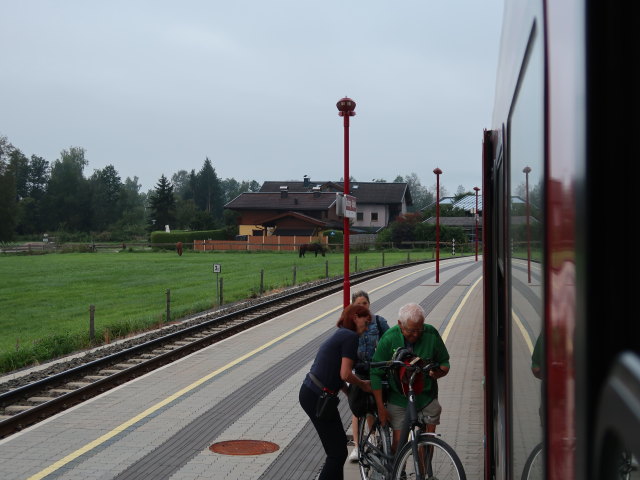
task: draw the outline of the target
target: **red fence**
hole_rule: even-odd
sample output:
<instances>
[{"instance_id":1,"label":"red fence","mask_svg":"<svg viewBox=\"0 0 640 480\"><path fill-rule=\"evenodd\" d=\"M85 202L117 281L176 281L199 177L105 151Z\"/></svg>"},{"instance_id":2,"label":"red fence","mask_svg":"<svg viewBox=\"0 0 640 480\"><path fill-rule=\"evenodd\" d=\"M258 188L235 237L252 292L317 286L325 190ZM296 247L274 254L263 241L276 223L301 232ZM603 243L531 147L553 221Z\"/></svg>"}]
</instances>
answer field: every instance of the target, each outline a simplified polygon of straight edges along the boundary
<instances>
[{"instance_id":1,"label":"red fence","mask_svg":"<svg viewBox=\"0 0 640 480\"><path fill-rule=\"evenodd\" d=\"M246 240L194 240L193 245L193 249L197 251L228 250L253 251L294 251L298 249L300 245L319 241L318 237L312 236L248 236ZM327 246L328 242L328 237L322 237L319 242Z\"/></svg>"}]
</instances>

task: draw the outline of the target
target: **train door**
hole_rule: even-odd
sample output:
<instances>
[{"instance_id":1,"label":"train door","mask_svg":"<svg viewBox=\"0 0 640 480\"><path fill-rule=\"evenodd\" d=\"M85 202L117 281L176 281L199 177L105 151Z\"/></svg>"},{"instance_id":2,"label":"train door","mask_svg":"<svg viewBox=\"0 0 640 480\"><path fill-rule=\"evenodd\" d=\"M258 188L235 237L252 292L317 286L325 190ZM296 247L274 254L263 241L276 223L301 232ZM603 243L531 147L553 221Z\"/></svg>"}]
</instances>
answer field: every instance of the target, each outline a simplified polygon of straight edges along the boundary
<instances>
[{"instance_id":1,"label":"train door","mask_svg":"<svg viewBox=\"0 0 640 480\"><path fill-rule=\"evenodd\" d=\"M509 324L508 353L509 362L508 383L509 412L510 478L543 479L545 463L543 446L545 370L544 354L545 322L544 293L545 279L545 100L544 45L540 27L533 23L507 123L508 207L509 307L507 320Z\"/></svg>"},{"instance_id":2,"label":"train door","mask_svg":"<svg viewBox=\"0 0 640 480\"><path fill-rule=\"evenodd\" d=\"M506 123L501 130L484 133L484 227L486 248L484 254L486 377L485 407L487 439L486 478L495 480L518 478L544 479L544 455L543 440L544 410L542 402L544 388L544 305L545 161L544 108L545 104L544 55L541 29L533 23Z\"/></svg>"}]
</instances>

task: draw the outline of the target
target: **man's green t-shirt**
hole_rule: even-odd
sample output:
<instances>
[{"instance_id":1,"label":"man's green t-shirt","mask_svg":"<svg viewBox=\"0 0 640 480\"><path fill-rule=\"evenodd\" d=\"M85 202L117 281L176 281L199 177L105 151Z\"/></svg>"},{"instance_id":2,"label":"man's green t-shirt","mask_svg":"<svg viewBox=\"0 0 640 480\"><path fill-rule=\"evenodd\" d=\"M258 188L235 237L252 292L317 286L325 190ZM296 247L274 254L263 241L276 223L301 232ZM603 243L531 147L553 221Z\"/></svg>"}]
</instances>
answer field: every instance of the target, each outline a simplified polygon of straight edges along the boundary
<instances>
[{"instance_id":1,"label":"man's green t-shirt","mask_svg":"<svg viewBox=\"0 0 640 480\"><path fill-rule=\"evenodd\" d=\"M423 359L436 361L442 366L450 367L448 351L438 331L432 325L424 324L423 334L413 346L413 353ZM405 347L405 339L398 325L395 325L385 332L378 344L372 362L390 361L396 349ZM419 410L429 404L437 395L437 384L429 377L424 374L424 387L422 392L416 396L416 405ZM399 382L389 381L390 388L388 402L403 408L407 406L407 399L400 388ZM372 389L380 389L385 375L385 370L372 368L371 373L371 383ZM391 376L394 371L390 371Z\"/></svg>"}]
</instances>

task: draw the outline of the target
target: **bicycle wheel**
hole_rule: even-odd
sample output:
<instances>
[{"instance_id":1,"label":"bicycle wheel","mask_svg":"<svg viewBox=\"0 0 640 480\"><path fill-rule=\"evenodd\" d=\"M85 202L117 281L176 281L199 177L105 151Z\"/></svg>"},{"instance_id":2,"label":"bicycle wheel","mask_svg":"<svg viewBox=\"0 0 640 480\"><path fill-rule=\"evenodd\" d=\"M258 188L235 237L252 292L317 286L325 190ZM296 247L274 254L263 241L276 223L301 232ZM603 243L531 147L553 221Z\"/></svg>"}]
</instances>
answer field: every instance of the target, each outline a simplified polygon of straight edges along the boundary
<instances>
[{"instance_id":1,"label":"bicycle wheel","mask_svg":"<svg viewBox=\"0 0 640 480\"><path fill-rule=\"evenodd\" d=\"M542 450L542 444L538 444L531 452L525 463L521 479L524 480L535 480L544 478L543 473L543 458L541 454Z\"/></svg>"},{"instance_id":2,"label":"bicycle wheel","mask_svg":"<svg viewBox=\"0 0 640 480\"><path fill-rule=\"evenodd\" d=\"M427 480L467 480L461 461L453 449L447 443L433 435L422 434L417 438L419 458L415 460L411 441L404 445L399 454L395 463L392 478L396 480L408 480L420 478ZM417 473L421 472L421 478Z\"/></svg>"},{"instance_id":3,"label":"bicycle wheel","mask_svg":"<svg viewBox=\"0 0 640 480\"><path fill-rule=\"evenodd\" d=\"M385 478L387 464L391 458L391 432L389 427L382 427L378 421L377 417L371 416L358 417L358 433L359 467L360 475L363 480L381 480Z\"/></svg>"}]
</instances>

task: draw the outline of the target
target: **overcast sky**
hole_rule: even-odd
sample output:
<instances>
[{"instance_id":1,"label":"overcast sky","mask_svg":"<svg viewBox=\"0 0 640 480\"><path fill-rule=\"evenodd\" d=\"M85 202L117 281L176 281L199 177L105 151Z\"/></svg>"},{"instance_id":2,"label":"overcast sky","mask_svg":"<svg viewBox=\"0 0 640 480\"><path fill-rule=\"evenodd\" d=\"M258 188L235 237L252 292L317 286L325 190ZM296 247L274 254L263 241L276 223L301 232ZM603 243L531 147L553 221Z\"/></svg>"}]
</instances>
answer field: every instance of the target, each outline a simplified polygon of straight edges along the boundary
<instances>
[{"instance_id":1,"label":"overcast sky","mask_svg":"<svg viewBox=\"0 0 640 480\"><path fill-rule=\"evenodd\" d=\"M123 179L137 176L144 192L154 187L162 173L168 177L181 169L198 171L208 156L219 177L240 180L301 180L304 174L315 180L338 180L343 177L343 127L335 103L346 95L358 103L350 128L350 174L361 182L416 173L425 187L435 184L434 167L442 168L441 182L452 195L460 185L469 190L481 184L481 132L490 125L503 5L503 0L321 0L96 1L78 0L0 0L0 43L2 66L0 77L0 133L30 158L33 153L53 162L70 146L84 147L89 164L85 176L112 163Z\"/></svg>"}]
</instances>

